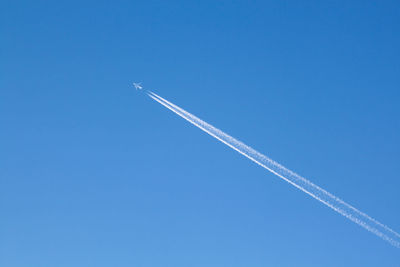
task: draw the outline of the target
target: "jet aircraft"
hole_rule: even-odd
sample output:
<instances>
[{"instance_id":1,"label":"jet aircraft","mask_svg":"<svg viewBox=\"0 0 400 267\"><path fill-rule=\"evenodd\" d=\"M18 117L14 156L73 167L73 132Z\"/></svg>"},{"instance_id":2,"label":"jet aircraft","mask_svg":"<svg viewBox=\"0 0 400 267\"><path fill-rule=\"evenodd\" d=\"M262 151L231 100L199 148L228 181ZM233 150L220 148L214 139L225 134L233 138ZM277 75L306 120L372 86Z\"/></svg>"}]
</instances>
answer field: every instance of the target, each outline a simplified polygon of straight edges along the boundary
<instances>
[{"instance_id":1,"label":"jet aircraft","mask_svg":"<svg viewBox=\"0 0 400 267\"><path fill-rule=\"evenodd\" d=\"M134 86L136 90L142 90L143 88L141 85L141 83L133 83L133 87Z\"/></svg>"}]
</instances>

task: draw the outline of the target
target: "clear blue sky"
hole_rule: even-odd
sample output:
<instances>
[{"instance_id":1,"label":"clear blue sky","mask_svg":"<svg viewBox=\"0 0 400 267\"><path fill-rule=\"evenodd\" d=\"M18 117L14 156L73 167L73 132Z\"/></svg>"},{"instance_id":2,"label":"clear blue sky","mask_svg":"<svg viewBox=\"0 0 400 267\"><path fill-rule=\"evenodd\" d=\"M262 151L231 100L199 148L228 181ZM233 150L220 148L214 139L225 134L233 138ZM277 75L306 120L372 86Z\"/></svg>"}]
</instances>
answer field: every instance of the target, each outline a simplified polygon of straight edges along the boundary
<instances>
[{"instance_id":1,"label":"clear blue sky","mask_svg":"<svg viewBox=\"0 0 400 267\"><path fill-rule=\"evenodd\" d=\"M131 82L142 81L143 85L264 153L400 232L400 30L400 5L398 1L1 1L0 12L0 213L0 265L9 267L102 266L172 267L203 266L400 266L400 251L264 170L178 117L133 88Z\"/></svg>"}]
</instances>

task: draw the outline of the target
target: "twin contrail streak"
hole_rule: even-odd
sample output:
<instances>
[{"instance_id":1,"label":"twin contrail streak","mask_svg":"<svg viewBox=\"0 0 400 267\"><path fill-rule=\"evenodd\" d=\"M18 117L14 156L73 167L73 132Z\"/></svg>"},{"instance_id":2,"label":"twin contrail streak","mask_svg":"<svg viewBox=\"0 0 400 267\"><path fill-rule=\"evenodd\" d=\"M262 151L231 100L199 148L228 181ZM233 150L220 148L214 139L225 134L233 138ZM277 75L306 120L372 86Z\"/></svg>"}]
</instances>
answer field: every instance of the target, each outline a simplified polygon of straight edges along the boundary
<instances>
[{"instance_id":1,"label":"twin contrail streak","mask_svg":"<svg viewBox=\"0 0 400 267\"><path fill-rule=\"evenodd\" d=\"M314 198L345 217L388 242L395 247L400 248L400 234L366 214L358 210L332 194L323 189L301 176L295 173L238 140L232 137L181 108L152 92L148 92L149 97L156 101L178 115L202 130L241 154L267 170Z\"/></svg>"}]
</instances>

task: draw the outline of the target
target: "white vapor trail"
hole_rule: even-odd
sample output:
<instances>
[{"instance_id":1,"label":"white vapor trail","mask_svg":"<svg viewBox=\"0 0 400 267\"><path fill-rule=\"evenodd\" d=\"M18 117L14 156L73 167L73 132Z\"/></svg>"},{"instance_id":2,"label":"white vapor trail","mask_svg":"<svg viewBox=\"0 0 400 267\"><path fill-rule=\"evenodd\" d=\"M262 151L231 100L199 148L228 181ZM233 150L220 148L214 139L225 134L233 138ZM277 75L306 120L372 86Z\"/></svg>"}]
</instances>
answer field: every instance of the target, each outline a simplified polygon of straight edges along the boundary
<instances>
[{"instance_id":1,"label":"white vapor trail","mask_svg":"<svg viewBox=\"0 0 400 267\"><path fill-rule=\"evenodd\" d=\"M243 143L211 125L207 123L181 108L152 92L148 92L148 96L194 125L223 143L272 173L324 204L345 217L369 231L398 248L400 248L400 234L366 214L358 210L332 194L323 189L301 176L295 173L269 158Z\"/></svg>"}]
</instances>

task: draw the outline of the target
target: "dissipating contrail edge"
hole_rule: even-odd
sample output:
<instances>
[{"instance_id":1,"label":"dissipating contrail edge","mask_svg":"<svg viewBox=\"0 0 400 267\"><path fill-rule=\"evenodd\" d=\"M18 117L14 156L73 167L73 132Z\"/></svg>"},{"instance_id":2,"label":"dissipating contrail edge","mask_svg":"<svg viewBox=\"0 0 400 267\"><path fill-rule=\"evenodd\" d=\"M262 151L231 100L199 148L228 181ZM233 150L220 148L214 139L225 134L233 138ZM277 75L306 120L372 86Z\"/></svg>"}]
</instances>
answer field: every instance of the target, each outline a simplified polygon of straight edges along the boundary
<instances>
[{"instance_id":1,"label":"dissipating contrail edge","mask_svg":"<svg viewBox=\"0 0 400 267\"><path fill-rule=\"evenodd\" d=\"M218 140L241 154L272 173L309 195L332 209L360 226L369 231L398 248L400 248L400 234L383 224L323 189L301 176L295 173L238 140L209 124L183 109L152 92L148 91L148 96L173 112Z\"/></svg>"}]
</instances>

